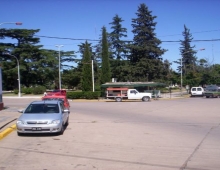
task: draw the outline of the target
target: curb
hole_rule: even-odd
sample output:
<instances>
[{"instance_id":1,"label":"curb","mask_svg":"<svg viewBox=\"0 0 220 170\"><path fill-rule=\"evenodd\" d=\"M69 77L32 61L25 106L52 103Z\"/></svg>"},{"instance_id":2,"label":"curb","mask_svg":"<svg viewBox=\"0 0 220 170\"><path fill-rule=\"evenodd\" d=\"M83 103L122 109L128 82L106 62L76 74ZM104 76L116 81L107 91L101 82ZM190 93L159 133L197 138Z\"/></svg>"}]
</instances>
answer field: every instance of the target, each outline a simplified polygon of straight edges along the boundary
<instances>
[{"instance_id":1,"label":"curb","mask_svg":"<svg viewBox=\"0 0 220 170\"><path fill-rule=\"evenodd\" d=\"M12 125L12 126L6 129L2 132L0 134L0 140L7 136L9 134L13 131L16 130L16 125Z\"/></svg>"}]
</instances>

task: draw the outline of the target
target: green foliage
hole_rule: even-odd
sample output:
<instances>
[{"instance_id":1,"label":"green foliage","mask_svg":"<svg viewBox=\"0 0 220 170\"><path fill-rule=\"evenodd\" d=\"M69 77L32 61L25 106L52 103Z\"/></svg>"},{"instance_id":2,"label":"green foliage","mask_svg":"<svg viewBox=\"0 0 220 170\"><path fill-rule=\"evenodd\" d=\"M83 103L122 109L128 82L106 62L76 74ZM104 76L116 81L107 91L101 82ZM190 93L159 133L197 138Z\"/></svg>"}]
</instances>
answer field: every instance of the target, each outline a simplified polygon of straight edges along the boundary
<instances>
[{"instance_id":1,"label":"green foliage","mask_svg":"<svg viewBox=\"0 0 220 170\"><path fill-rule=\"evenodd\" d=\"M14 89L14 94L18 94L19 89L18 91L18 89Z\"/></svg>"},{"instance_id":2,"label":"green foliage","mask_svg":"<svg viewBox=\"0 0 220 170\"><path fill-rule=\"evenodd\" d=\"M131 54L128 57L130 61L132 66L131 75L132 81L140 81L146 78L146 74L149 74L148 79L151 80L162 78L163 68L163 64L161 60L161 55L163 55L166 50L160 48L161 41L160 40L156 38L156 34L154 33L156 24L157 23L153 20L157 17L151 15L152 12L148 10L148 7L144 4L140 4L140 5L136 14L137 18L132 19L132 25L133 29L132 31L134 35L133 43L128 46Z\"/></svg>"},{"instance_id":3,"label":"green foliage","mask_svg":"<svg viewBox=\"0 0 220 170\"><path fill-rule=\"evenodd\" d=\"M102 64L101 68L102 66L101 79L101 84L103 84L107 82L110 82L111 80L111 73L110 69L109 56L108 47L107 36L106 29L104 26L102 29Z\"/></svg>"},{"instance_id":4,"label":"green foliage","mask_svg":"<svg viewBox=\"0 0 220 170\"><path fill-rule=\"evenodd\" d=\"M35 34L39 32L39 29L34 30L20 29L1 29L0 33L0 37L5 38L9 38L17 40L17 42L9 43L0 43L0 62L2 63L3 77L3 82L4 82L3 86L4 90L11 90L17 88L17 62L15 57L18 59L20 67L21 85L24 85L25 87L29 87L33 85L38 85L47 86L47 88L51 88L54 84L58 85L58 55L57 51L51 50L41 49L42 46L37 44L40 42L40 39L35 37ZM65 52L61 52L61 64L62 69L67 68L71 68L67 65L63 64L62 63L67 62L73 62L75 57L73 51L69 51ZM2 55L2 52L6 50L9 51L11 55Z\"/></svg>"},{"instance_id":5,"label":"green foliage","mask_svg":"<svg viewBox=\"0 0 220 170\"><path fill-rule=\"evenodd\" d=\"M89 91L85 91L83 92L67 92L67 98L70 99L97 99L99 98L101 93L100 92L100 91L93 92Z\"/></svg>"},{"instance_id":6,"label":"green foliage","mask_svg":"<svg viewBox=\"0 0 220 170\"><path fill-rule=\"evenodd\" d=\"M37 86L32 88L32 93L35 94L43 94L46 90L47 89L43 86Z\"/></svg>"},{"instance_id":7,"label":"green foliage","mask_svg":"<svg viewBox=\"0 0 220 170\"><path fill-rule=\"evenodd\" d=\"M82 59L83 63L82 62L83 66L82 79L82 90L85 91L92 91L92 70L91 61L92 63L91 58L91 54L89 50L89 45L86 40L84 53L83 57L83 61Z\"/></svg>"},{"instance_id":8,"label":"green foliage","mask_svg":"<svg viewBox=\"0 0 220 170\"><path fill-rule=\"evenodd\" d=\"M114 18L113 17L113 22L109 23L113 26L110 28L114 30L109 34L111 47L112 47L114 59L120 60L121 58L122 60L122 56L125 56L126 52L126 46L125 41L122 41L121 38L126 37L127 37L126 32L127 34L127 29L122 27L121 22L123 22L122 18L121 18L116 14Z\"/></svg>"},{"instance_id":9,"label":"green foliage","mask_svg":"<svg viewBox=\"0 0 220 170\"><path fill-rule=\"evenodd\" d=\"M189 72L195 71L195 67L197 58L195 56L196 52L192 49L196 47L195 46L191 46L191 43L193 39L189 29L184 25L184 30L182 34L183 34L184 40L181 41L180 54L181 52L182 61L182 71L183 75L188 73ZM178 69L181 71L181 68ZM180 64L181 66L181 63L179 63Z\"/></svg>"},{"instance_id":10,"label":"green foliage","mask_svg":"<svg viewBox=\"0 0 220 170\"><path fill-rule=\"evenodd\" d=\"M33 88L22 88L21 91L22 93L27 94L32 94L32 92Z\"/></svg>"},{"instance_id":11,"label":"green foliage","mask_svg":"<svg viewBox=\"0 0 220 170\"><path fill-rule=\"evenodd\" d=\"M74 89L74 87L77 87L80 83L81 75L81 71L80 73L77 69L73 68L75 69L67 70L63 70L62 79L62 83L66 85L68 89ZM49 89L53 89L55 88L51 88Z\"/></svg>"}]
</instances>

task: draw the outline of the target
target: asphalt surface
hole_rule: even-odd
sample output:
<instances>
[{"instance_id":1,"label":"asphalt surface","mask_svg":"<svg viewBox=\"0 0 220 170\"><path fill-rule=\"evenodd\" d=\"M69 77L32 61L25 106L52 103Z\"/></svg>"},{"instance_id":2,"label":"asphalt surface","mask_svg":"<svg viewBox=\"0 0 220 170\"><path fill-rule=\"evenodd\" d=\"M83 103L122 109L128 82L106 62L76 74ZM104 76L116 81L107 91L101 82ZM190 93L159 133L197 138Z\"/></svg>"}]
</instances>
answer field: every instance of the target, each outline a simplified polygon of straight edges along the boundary
<instances>
[{"instance_id":1,"label":"asphalt surface","mask_svg":"<svg viewBox=\"0 0 220 170\"><path fill-rule=\"evenodd\" d=\"M74 169L78 170L99 169L110 170L114 169L121 170L211 170L220 170L220 164L219 160L220 150L219 142L220 140L220 126L219 122L220 118L218 106L220 99L212 98L209 99L197 97L199 98L173 98L166 100L161 98L159 101L143 102L108 102L93 101L95 102L71 101L71 108L70 123L62 136L43 136L35 135L18 137L15 131L0 141L0 169L20 170L27 169L33 169L40 170L45 169L49 170L60 169ZM10 104L10 108L19 108L30 101L27 99L18 100L4 99L6 104ZM53 160L58 160L56 165Z\"/></svg>"},{"instance_id":2,"label":"asphalt surface","mask_svg":"<svg viewBox=\"0 0 220 170\"><path fill-rule=\"evenodd\" d=\"M41 100L41 97L43 96L21 96L23 97L11 96L13 97L8 96L4 97L3 95L4 109L0 111L0 140L5 137L13 131L16 130L16 122L17 118L22 114L18 112L18 110L26 108L24 106L24 100L26 105L35 100ZM164 94L157 100L172 99L176 99L183 98L179 92L175 93L169 94L171 93ZM97 100L74 100L75 102L79 101L80 102L84 101L103 102L110 101L108 100L104 99L101 99ZM17 100L16 104L12 105L10 102L10 99L17 99ZM185 91L184 93L186 94ZM154 100L153 98L152 100ZM22 103L21 101L22 99ZM10 104L10 108L9 106Z\"/></svg>"}]
</instances>

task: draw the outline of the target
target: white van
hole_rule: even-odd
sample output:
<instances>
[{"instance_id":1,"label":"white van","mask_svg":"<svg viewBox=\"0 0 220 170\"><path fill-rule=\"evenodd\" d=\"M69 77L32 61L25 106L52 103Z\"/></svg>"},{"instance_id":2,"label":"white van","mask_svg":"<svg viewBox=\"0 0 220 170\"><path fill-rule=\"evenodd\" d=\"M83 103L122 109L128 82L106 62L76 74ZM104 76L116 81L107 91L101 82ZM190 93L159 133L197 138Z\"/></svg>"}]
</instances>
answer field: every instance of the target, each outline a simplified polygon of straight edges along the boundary
<instances>
[{"instance_id":1,"label":"white van","mask_svg":"<svg viewBox=\"0 0 220 170\"><path fill-rule=\"evenodd\" d=\"M191 97L196 96L203 96L204 89L201 87L192 87L191 90Z\"/></svg>"}]
</instances>

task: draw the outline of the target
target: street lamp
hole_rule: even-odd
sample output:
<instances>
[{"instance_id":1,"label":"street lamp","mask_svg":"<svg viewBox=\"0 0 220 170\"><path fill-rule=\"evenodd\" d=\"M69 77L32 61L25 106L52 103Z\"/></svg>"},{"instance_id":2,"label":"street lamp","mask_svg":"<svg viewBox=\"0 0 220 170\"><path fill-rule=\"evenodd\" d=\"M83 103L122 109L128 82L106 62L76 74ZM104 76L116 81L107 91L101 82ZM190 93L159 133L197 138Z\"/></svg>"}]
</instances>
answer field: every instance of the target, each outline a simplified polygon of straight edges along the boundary
<instances>
[{"instance_id":1,"label":"street lamp","mask_svg":"<svg viewBox=\"0 0 220 170\"><path fill-rule=\"evenodd\" d=\"M92 81L93 93L94 91L94 72L93 63L93 59L91 63L92 67Z\"/></svg>"},{"instance_id":2,"label":"street lamp","mask_svg":"<svg viewBox=\"0 0 220 170\"><path fill-rule=\"evenodd\" d=\"M56 45L54 46L58 47L59 55L59 88L61 91L61 70L60 65L61 67L60 58L60 48L64 46L62 45Z\"/></svg>"},{"instance_id":3,"label":"street lamp","mask_svg":"<svg viewBox=\"0 0 220 170\"><path fill-rule=\"evenodd\" d=\"M0 25L7 24L11 24L22 25L22 22L2 22L4 23L0 23Z\"/></svg>"},{"instance_id":4,"label":"street lamp","mask_svg":"<svg viewBox=\"0 0 220 170\"><path fill-rule=\"evenodd\" d=\"M8 55L15 58L17 62L18 72L18 80L17 78L18 82L18 97L21 97L21 92L20 79L20 70L19 61L17 57L11 54L5 53L5 55Z\"/></svg>"},{"instance_id":5,"label":"street lamp","mask_svg":"<svg viewBox=\"0 0 220 170\"><path fill-rule=\"evenodd\" d=\"M183 71L182 66L182 56L181 59L181 97L182 95L182 86L183 82L182 75ZM187 53L191 52L193 51L187 51L183 53L181 54L183 55ZM200 49L196 50L197 51L201 51L206 49L204 48Z\"/></svg>"}]
</instances>

